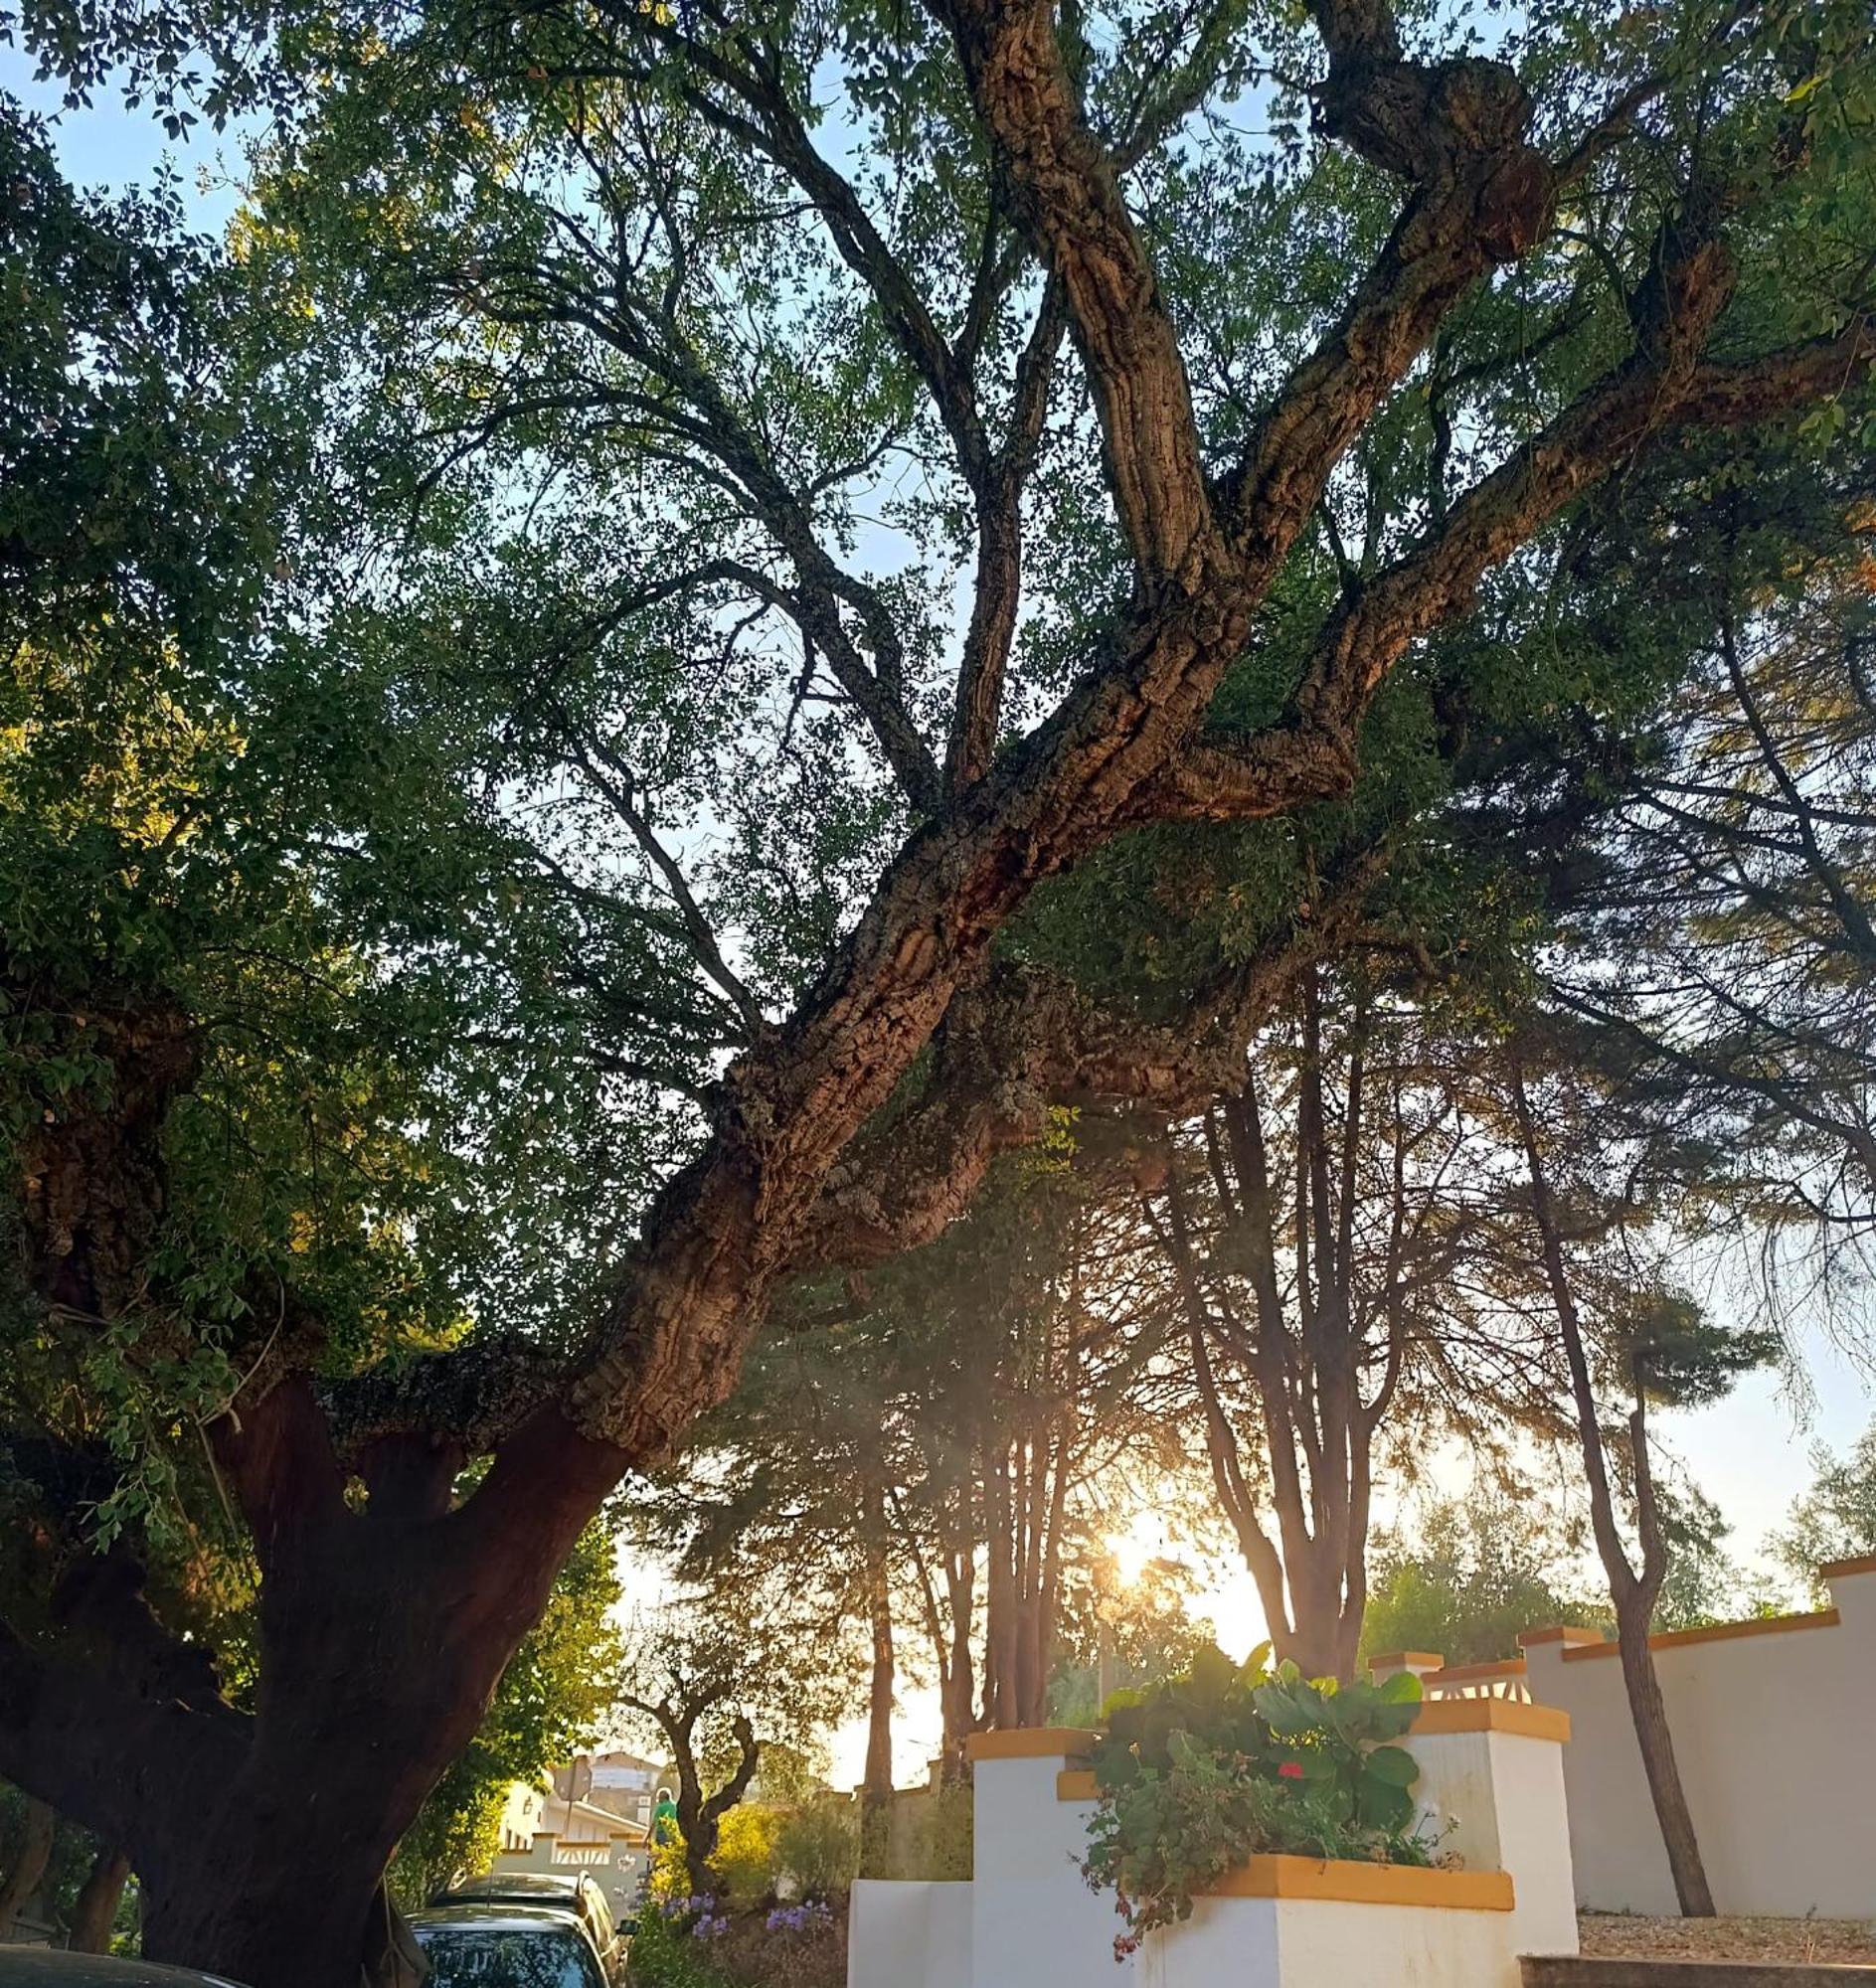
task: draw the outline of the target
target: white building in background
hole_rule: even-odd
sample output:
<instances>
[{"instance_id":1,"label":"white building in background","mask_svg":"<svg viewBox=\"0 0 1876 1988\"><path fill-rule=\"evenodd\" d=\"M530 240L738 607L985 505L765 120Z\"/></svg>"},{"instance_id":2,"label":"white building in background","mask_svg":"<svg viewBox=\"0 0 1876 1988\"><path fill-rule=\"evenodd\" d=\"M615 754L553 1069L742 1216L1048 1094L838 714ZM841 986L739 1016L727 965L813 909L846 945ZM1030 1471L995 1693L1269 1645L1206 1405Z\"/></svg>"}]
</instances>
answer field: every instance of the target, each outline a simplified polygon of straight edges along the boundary
<instances>
[{"instance_id":1,"label":"white building in background","mask_svg":"<svg viewBox=\"0 0 1876 1988\"><path fill-rule=\"evenodd\" d=\"M624 1917L634 1910L651 1862L651 1816L661 1772L655 1764L624 1752L583 1757L553 1772L543 1784L511 1783L501 1825L501 1847L493 1863L495 1872L588 1873L602 1887L615 1916Z\"/></svg>"},{"instance_id":2,"label":"white building in background","mask_svg":"<svg viewBox=\"0 0 1876 1988\"><path fill-rule=\"evenodd\" d=\"M649 1832L656 1793L666 1775L659 1764L624 1751L580 1756L571 1765L554 1770L552 1779L555 1803L588 1804ZM543 1826L554 1827L552 1819Z\"/></svg>"},{"instance_id":3,"label":"white building in background","mask_svg":"<svg viewBox=\"0 0 1876 1988\"><path fill-rule=\"evenodd\" d=\"M503 1851L526 1850L536 1833L547 1828L543 1818L550 1791L548 1784L514 1781L509 1783L500 1824L500 1846Z\"/></svg>"}]
</instances>

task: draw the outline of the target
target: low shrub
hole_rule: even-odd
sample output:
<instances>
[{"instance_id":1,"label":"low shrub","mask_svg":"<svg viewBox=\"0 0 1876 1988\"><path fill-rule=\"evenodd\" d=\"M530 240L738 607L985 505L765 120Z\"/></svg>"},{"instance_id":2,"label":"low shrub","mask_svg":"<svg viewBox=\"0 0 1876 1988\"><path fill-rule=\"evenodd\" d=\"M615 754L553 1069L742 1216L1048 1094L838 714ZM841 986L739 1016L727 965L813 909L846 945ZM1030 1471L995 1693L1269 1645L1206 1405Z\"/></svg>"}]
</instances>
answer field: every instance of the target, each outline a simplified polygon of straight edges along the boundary
<instances>
[{"instance_id":1,"label":"low shrub","mask_svg":"<svg viewBox=\"0 0 1876 1988\"><path fill-rule=\"evenodd\" d=\"M774 1891L778 1868L778 1844L785 1817L771 1806L745 1803L730 1809L721 1820L717 1847L710 1864L723 1892L743 1906L767 1900Z\"/></svg>"},{"instance_id":2,"label":"low shrub","mask_svg":"<svg viewBox=\"0 0 1876 1988\"><path fill-rule=\"evenodd\" d=\"M711 1960L737 1988L844 1988L846 1977L846 1915L823 1901L774 1907L768 1913L740 1915L711 1940Z\"/></svg>"},{"instance_id":3,"label":"low shrub","mask_svg":"<svg viewBox=\"0 0 1876 1988\"><path fill-rule=\"evenodd\" d=\"M821 1901L761 1910L732 1911L714 1896L657 1902L642 1914L630 1954L631 1988L844 1988L846 1969L845 1915Z\"/></svg>"},{"instance_id":4,"label":"low shrub","mask_svg":"<svg viewBox=\"0 0 1876 1988\"><path fill-rule=\"evenodd\" d=\"M1189 1916L1194 1898L1254 1854L1287 1853L1357 1861L1429 1864L1435 1846L1414 1832L1416 1762L1396 1741L1411 1728L1420 1700L1419 1680L1403 1673L1380 1686L1307 1680L1293 1663L1267 1669L1268 1647L1239 1668L1215 1649L1202 1652L1187 1674L1110 1704L1108 1727L1093 1755L1099 1796L1083 1870L1092 1889L1112 1889L1127 1930L1115 1938L1116 1958L1135 1949L1145 1931Z\"/></svg>"},{"instance_id":5,"label":"low shrub","mask_svg":"<svg viewBox=\"0 0 1876 1988\"><path fill-rule=\"evenodd\" d=\"M645 1901L629 1950L628 1972L631 1988L726 1988L726 1977L711 1963L709 1932L699 1935L698 1928L715 1916L715 1900L651 1897Z\"/></svg>"},{"instance_id":6,"label":"low shrub","mask_svg":"<svg viewBox=\"0 0 1876 1988\"><path fill-rule=\"evenodd\" d=\"M917 1867L906 1875L928 1880L958 1881L971 1879L973 1868L974 1790L968 1781L945 1782L936 1790L918 1821L913 1854Z\"/></svg>"},{"instance_id":7,"label":"low shrub","mask_svg":"<svg viewBox=\"0 0 1876 1988\"><path fill-rule=\"evenodd\" d=\"M859 1841L857 1820L852 1803L837 1799L807 1802L780 1816L774 1840L774 1865L778 1877L789 1882L795 1898L805 1901L843 1902L859 1869Z\"/></svg>"}]
</instances>

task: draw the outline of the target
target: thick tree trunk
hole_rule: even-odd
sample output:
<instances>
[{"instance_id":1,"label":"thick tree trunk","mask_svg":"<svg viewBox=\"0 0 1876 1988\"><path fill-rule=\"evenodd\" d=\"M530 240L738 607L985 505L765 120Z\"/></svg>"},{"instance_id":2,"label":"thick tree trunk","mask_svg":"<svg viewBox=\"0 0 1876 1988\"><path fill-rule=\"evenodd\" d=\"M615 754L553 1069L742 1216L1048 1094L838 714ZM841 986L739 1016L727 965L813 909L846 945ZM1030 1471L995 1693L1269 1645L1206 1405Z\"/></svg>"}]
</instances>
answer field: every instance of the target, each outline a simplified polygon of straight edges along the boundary
<instances>
[{"instance_id":1,"label":"thick tree trunk","mask_svg":"<svg viewBox=\"0 0 1876 1988\"><path fill-rule=\"evenodd\" d=\"M797 1014L725 1077L710 1146L666 1187L568 1403L595 1458L562 1475L536 1436L574 1448L584 1437L559 1421L506 1445L467 1507L349 1511L343 1469L288 1454L284 1470L234 1468L263 1570L261 1698L252 1723L128 1683L129 1710L67 1723L84 1755L62 1764L0 1692L6 1746L129 1854L148 1887L147 1949L272 1988L350 1988L383 1864L442 1766L465 1744L574 1536L627 1461L652 1455L725 1394L770 1287L807 1258L816 1203L856 1131L890 1096L1029 893L1128 825L1157 818L1254 818L1348 791L1360 719L1406 648L1469 599L1475 580L1543 522L1657 436L1700 418L1732 422L1839 389L1870 362L1867 327L1717 378L1691 363L1730 285L1682 280L1671 333L1619 369L1452 509L1432 546L1338 606L1302 676L1295 718L1233 750L1195 746L1195 735L1337 464L1456 301L1496 262L1520 255L1546 229L1557 175L1525 139L1528 105L1510 73L1472 60L1431 68L1401 62L1367 8L1330 8L1326 126L1417 187L1375 269L1215 492L1207 476L1178 343L1110 162L1086 125L1046 8L974 8L954 25L967 80L1023 221L1069 296L1118 516L1139 575L1128 613L1057 716L915 835ZM883 1228L895 1245L950 1214L993 1146L983 1135L946 1169L945 1187ZM46 1290L84 1315L111 1314L113 1295L94 1280ZM57 1250L60 1262L146 1260L132 1221L128 1246ZM61 1131L58 1150L28 1157L36 1181L89 1157ZM165 1054L184 1070L197 1034L179 1021ZM971 719L958 774L979 758L982 722ZM999 1690L1013 1669L999 1635L993 1657ZM137 1113L153 1151L160 1109ZM267 1410L241 1405L251 1432ZM70 1211L63 1189L38 1204Z\"/></svg>"},{"instance_id":2,"label":"thick tree trunk","mask_svg":"<svg viewBox=\"0 0 1876 1988\"><path fill-rule=\"evenodd\" d=\"M67 1944L73 1950L90 1953L108 1953L117 1911L130 1872L129 1860L120 1849L107 1845L100 1847L78 1895Z\"/></svg>"},{"instance_id":3,"label":"thick tree trunk","mask_svg":"<svg viewBox=\"0 0 1876 1988\"><path fill-rule=\"evenodd\" d=\"M1300 1568L1290 1568L1291 1622L1286 1632L1272 1639L1276 1656L1292 1660L1311 1678L1330 1677L1348 1681L1353 1671L1353 1645L1359 1635L1359 1615L1351 1623L1344 1599L1345 1556L1326 1545L1319 1545Z\"/></svg>"},{"instance_id":4,"label":"thick tree trunk","mask_svg":"<svg viewBox=\"0 0 1876 1988\"><path fill-rule=\"evenodd\" d=\"M256 1988L355 1988L387 1860L437 1778L475 1735L503 1670L544 1604L556 1571L618 1474L615 1454L584 1442L561 1420L513 1436L471 1498L452 1501L460 1454L413 1438L396 1469L384 1457L360 1459L367 1500L355 1503L308 1385L278 1385L221 1444L220 1457L248 1513L262 1573L258 1611L262 1679L252 1717L228 1708L198 1647L169 1640L143 1603L136 1582L106 1557L74 1606L73 1630L92 1639L71 1652L0 1634L0 1755L9 1774L125 1851L141 1882L145 1956L208 1969Z\"/></svg>"},{"instance_id":5,"label":"thick tree trunk","mask_svg":"<svg viewBox=\"0 0 1876 1988\"><path fill-rule=\"evenodd\" d=\"M1638 1593L1617 1609L1620 1661L1636 1739L1683 1916L1714 1916L1716 1909L1679 1771L1665 1705L1648 1640L1653 1597Z\"/></svg>"},{"instance_id":6,"label":"thick tree trunk","mask_svg":"<svg viewBox=\"0 0 1876 1988\"><path fill-rule=\"evenodd\" d=\"M50 1804L29 1796L24 1807L21 1843L10 1870L0 1885L0 1939L9 1934L25 1906L38 1890L50 1860L57 1824L57 1813Z\"/></svg>"},{"instance_id":7,"label":"thick tree trunk","mask_svg":"<svg viewBox=\"0 0 1876 1988\"><path fill-rule=\"evenodd\" d=\"M356 1833L338 1825L338 1808L311 1827L280 1828L277 1813L262 1820L246 1804L224 1812L192 1842L155 1844L137 1854L145 1878L143 1946L146 1957L202 1967L256 1988L353 1988L358 1981L373 1909L389 1853L365 1817ZM316 1808L324 1797L315 1780L301 1799Z\"/></svg>"}]
</instances>

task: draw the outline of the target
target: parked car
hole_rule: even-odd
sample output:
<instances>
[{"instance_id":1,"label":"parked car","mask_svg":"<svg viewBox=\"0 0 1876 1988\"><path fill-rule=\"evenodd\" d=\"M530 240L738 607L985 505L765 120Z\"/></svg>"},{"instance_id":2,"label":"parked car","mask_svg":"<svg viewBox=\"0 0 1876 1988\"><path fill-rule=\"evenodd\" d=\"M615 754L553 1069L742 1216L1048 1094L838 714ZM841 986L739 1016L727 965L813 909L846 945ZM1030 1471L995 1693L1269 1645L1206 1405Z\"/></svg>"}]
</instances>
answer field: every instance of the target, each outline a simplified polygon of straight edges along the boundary
<instances>
[{"instance_id":1,"label":"parked car","mask_svg":"<svg viewBox=\"0 0 1876 1988\"><path fill-rule=\"evenodd\" d=\"M588 1872L575 1873L494 1873L464 1882L432 1897L427 1904L434 1909L468 1904L538 1906L571 1912L588 1932L609 1983L622 1977L625 1945L602 1889Z\"/></svg>"},{"instance_id":2,"label":"parked car","mask_svg":"<svg viewBox=\"0 0 1876 1988\"><path fill-rule=\"evenodd\" d=\"M241 1988L225 1978L189 1968L140 1960L34 1946L0 1944L0 1988Z\"/></svg>"},{"instance_id":3,"label":"parked car","mask_svg":"<svg viewBox=\"0 0 1876 1988\"><path fill-rule=\"evenodd\" d=\"M571 1910L547 1906L461 1903L411 1913L408 1922L430 1967L426 1988L610 1988L609 1979L587 1928Z\"/></svg>"}]
</instances>

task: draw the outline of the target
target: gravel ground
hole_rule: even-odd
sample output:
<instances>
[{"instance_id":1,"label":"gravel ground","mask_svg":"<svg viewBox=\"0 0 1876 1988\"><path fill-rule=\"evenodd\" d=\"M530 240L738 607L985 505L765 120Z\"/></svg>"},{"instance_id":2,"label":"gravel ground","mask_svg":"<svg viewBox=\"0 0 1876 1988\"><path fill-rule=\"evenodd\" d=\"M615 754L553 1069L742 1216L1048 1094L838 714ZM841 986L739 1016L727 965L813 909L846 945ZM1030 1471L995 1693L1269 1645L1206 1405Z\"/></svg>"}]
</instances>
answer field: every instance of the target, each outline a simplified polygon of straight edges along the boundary
<instances>
[{"instance_id":1,"label":"gravel ground","mask_svg":"<svg viewBox=\"0 0 1876 1988\"><path fill-rule=\"evenodd\" d=\"M1620 1914L1582 1913L1579 1918L1583 1953L1601 1957L1849 1963L1876 1964L1876 1921L1740 1917L1692 1920Z\"/></svg>"}]
</instances>

